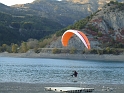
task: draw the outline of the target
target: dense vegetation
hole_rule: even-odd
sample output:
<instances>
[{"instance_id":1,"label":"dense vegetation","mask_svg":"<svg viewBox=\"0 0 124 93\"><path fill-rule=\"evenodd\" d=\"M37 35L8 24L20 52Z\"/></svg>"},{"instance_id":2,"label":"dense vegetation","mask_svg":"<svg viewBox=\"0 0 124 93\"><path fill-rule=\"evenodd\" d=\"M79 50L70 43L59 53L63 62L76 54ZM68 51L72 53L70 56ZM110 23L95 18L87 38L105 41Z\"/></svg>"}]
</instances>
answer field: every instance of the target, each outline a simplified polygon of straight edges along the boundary
<instances>
[{"instance_id":1,"label":"dense vegetation","mask_svg":"<svg viewBox=\"0 0 124 93\"><path fill-rule=\"evenodd\" d=\"M32 16L26 15L28 16L16 16L8 14L1 12L0 13L0 45L5 44L11 45L9 44L13 43L17 43L18 44L22 42L20 41L26 41L31 38L38 39L38 40L42 38L44 38L44 37L56 32L58 30L62 28L63 26L60 25L60 24L49 19L44 18L40 17Z\"/></svg>"},{"instance_id":2,"label":"dense vegetation","mask_svg":"<svg viewBox=\"0 0 124 93\"><path fill-rule=\"evenodd\" d=\"M66 49L63 51L64 50L57 48L59 49L56 48L52 49L52 53L55 54L65 53L74 54L100 54L98 55L107 54L111 54L118 55L124 52L124 50L122 49L118 49L106 47L105 49L98 49L84 50L78 50L74 48L70 49Z\"/></svg>"},{"instance_id":3,"label":"dense vegetation","mask_svg":"<svg viewBox=\"0 0 124 93\"><path fill-rule=\"evenodd\" d=\"M108 2L108 5L112 4L117 5L116 8L117 9L121 10L119 11L124 10L124 3L120 3L116 1L117 2L112 1L111 0L109 4Z\"/></svg>"}]
</instances>

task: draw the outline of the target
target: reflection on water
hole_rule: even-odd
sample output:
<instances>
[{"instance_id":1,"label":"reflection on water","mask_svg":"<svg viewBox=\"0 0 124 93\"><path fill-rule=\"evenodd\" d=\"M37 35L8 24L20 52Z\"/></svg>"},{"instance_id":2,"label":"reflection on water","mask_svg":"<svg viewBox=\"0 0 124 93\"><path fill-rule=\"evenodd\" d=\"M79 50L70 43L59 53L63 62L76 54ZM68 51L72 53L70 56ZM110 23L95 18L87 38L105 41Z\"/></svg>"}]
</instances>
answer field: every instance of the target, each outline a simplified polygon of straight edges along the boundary
<instances>
[{"instance_id":1,"label":"reflection on water","mask_svg":"<svg viewBox=\"0 0 124 93\"><path fill-rule=\"evenodd\" d=\"M55 59L51 59L33 58L14 58L0 57L0 82L18 82L37 83L75 83L73 82L74 78L72 76L71 78L72 71L75 70L79 73L78 75L77 82L81 82L89 84L103 83L104 84L124 84L124 62L105 62L99 61L101 62L78 60L71 60Z\"/></svg>"}]
</instances>

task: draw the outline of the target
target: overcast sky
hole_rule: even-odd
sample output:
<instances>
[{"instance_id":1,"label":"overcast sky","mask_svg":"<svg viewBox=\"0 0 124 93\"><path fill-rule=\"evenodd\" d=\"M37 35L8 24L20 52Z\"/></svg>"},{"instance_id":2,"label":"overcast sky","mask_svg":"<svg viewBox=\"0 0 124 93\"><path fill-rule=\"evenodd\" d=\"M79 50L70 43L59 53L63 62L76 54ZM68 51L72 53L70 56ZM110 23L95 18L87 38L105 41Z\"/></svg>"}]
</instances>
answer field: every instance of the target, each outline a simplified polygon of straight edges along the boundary
<instances>
[{"instance_id":1,"label":"overcast sky","mask_svg":"<svg viewBox=\"0 0 124 93\"><path fill-rule=\"evenodd\" d=\"M30 3L36 0L0 0L0 3L2 3L9 6L16 4L21 4Z\"/></svg>"}]
</instances>

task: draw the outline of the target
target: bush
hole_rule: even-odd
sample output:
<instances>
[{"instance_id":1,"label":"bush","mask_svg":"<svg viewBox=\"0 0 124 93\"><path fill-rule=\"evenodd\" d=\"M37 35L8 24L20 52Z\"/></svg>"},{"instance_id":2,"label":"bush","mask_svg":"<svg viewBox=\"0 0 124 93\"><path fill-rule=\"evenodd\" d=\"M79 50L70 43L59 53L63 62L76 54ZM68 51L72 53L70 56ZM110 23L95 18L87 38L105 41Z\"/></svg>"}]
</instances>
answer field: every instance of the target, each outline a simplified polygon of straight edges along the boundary
<instances>
[{"instance_id":1,"label":"bush","mask_svg":"<svg viewBox=\"0 0 124 93\"><path fill-rule=\"evenodd\" d=\"M56 54L61 53L61 50L56 48L55 47L52 51L53 54Z\"/></svg>"},{"instance_id":2,"label":"bush","mask_svg":"<svg viewBox=\"0 0 124 93\"><path fill-rule=\"evenodd\" d=\"M73 47L70 51L70 54L75 54L76 53L76 49L74 48Z\"/></svg>"}]
</instances>

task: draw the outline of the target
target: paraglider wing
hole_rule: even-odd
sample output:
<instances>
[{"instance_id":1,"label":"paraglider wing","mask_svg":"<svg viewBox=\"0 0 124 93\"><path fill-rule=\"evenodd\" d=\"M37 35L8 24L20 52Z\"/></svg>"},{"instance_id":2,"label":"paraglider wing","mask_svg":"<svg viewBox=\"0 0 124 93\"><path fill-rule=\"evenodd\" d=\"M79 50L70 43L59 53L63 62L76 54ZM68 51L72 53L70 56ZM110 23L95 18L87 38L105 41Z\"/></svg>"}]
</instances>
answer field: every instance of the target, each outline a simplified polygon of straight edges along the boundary
<instances>
[{"instance_id":1,"label":"paraglider wing","mask_svg":"<svg viewBox=\"0 0 124 93\"><path fill-rule=\"evenodd\" d=\"M87 37L83 32L76 30L67 30L62 36L62 40L61 38L62 44L63 46L67 46L68 44L68 42L70 39L74 34L78 36L87 48L88 49L90 49L90 45L89 41Z\"/></svg>"},{"instance_id":2,"label":"paraglider wing","mask_svg":"<svg viewBox=\"0 0 124 93\"><path fill-rule=\"evenodd\" d=\"M87 45L84 46L87 46L88 49L91 49L90 44L90 43L87 37L83 32L79 31L78 30L79 34L83 37L83 43Z\"/></svg>"}]
</instances>

